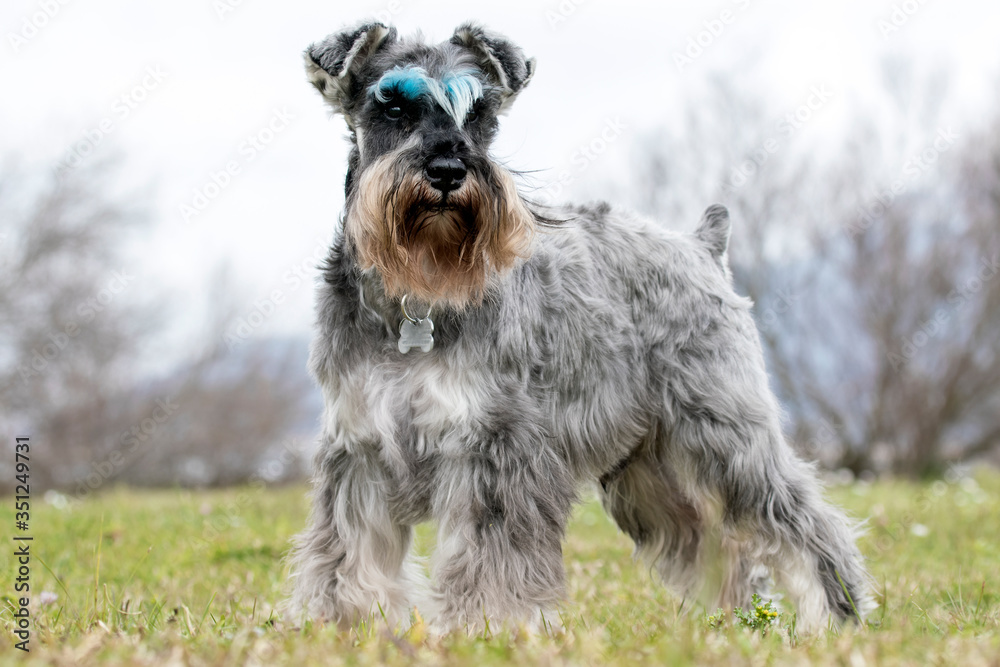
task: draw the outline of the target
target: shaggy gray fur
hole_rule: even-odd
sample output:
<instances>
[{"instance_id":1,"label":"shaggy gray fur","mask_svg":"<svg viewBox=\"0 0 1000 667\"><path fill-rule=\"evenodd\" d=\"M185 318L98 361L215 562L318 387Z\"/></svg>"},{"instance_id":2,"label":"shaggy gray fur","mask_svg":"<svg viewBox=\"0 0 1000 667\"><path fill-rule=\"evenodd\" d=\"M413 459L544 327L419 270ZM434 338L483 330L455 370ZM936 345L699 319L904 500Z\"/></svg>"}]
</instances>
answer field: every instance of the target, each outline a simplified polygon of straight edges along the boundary
<instances>
[{"instance_id":1,"label":"shaggy gray fur","mask_svg":"<svg viewBox=\"0 0 1000 667\"><path fill-rule=\"evenodd\" d=\"M561 542L577 487L596 481L606 510L672 589L709 607L745 605L774 580L798 607L800 628L813 629L854 614L838 575L862 615L874 604L852 526L842 513L823 501L812 468L797 457L783 437L748 300L734 293L726 260L730 221L723 206L710 207L696 234L673 233L632 214L602 204L543 212L559 224L541 224L530 256L493 284L483 303L463 309L434 309L435 345L431 352L398 352L399 300L387 298L377 271L359 269L356 250L342 233L331 249L318 299L318 329L310 365L326 397L323 437L316 461L312 518L293 551L293 611L348 625L381 609L392 625L408 622L413 604L442 628L481 627L485 619L533 620L559 603L565 590ZM451 41L437 46L397 39L394 28L366 24L334 35L306 52L310 76L333 107L348 117L354 144L347 186L348 201L357 196L357 176L373 159L425 130L418 124L396 136L382 127L367 88L392 66L416 63L432 73L474 63L488 92L482 127L463 127L468 162L485 155L496 128L495 114L521 90L534 69L517 47L474 26L462 26ZM441 526L431 585L408 555L413 525L433 518Z\"/></svg>"}]
</instances>

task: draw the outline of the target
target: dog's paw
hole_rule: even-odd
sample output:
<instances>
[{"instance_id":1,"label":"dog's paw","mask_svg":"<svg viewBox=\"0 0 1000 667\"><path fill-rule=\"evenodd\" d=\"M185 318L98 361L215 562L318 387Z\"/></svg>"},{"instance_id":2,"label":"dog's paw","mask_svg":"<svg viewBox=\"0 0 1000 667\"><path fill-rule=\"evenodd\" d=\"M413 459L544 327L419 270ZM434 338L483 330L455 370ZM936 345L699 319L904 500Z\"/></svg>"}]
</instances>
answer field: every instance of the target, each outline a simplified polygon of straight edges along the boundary
<instances>
[{"instance_id":1,"label":"dog's paw","mask_svg":"<svg viewBox=\"0 0 1000 667\"><path fill-rule=\"evenodd\" d=\"M473 617L461 617L457 615L443 615L436 618L428 626L428 635L438 638L458 632L471 637L491 637L502 631L506 631L513 636L536 637L565 635L566 629L558 610L538 610L529 614L516 615L509 617L491 617L480 615Z\"/></svg>"}]
</instances>

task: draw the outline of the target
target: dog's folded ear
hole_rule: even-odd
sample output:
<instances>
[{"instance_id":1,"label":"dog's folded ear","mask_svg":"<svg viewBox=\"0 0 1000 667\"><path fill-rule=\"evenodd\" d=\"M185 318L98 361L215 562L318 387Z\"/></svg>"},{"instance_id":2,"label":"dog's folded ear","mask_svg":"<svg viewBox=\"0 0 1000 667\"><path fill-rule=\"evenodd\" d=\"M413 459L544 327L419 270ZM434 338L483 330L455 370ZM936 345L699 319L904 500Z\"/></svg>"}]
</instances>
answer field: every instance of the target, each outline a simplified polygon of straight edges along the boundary
<instances>
[{"instance_id":1,"label":"dog's folded ear","mask_svg":"<svg viewBox=\"0 0 1000 667\"><path fill-rule=\"evenodd\" d=\"M362 92L361 74L365 65L376 52L396 41L396 29L379 22L364 22L356 27L332 34L320 42L310 45L305 52L306 70L310 81L336 111L347 115L351 100Z\"/></svg>"},{"instance_id":2,"label":"dog's folded ear","mask_svg":"<svg viewBox=\"0 0 1000 667\"><path fill-rule=\"evenodd\" d=\"M703 215L695 234L698 239L707 246L712 256L718 260L720 264L725 264L731 229L728 210L720 204L713 204L707 208Z\"/></svg>"},{"instance_id":3,"label":"dog's folded ear","mask_svg":"<svg viewBox=\"0 0 1000 667\"><path fill-rule=\"evenodd\" d=\"M529 82L535 71L535 60L526 58L521 48L506 39L472 23L467 23L458 27L451 39L451 43L469 49L476 58L479 66L502 92L504 96L504 101L500 111L506 110L515 98Z\"/></svg>"}]
</instances>

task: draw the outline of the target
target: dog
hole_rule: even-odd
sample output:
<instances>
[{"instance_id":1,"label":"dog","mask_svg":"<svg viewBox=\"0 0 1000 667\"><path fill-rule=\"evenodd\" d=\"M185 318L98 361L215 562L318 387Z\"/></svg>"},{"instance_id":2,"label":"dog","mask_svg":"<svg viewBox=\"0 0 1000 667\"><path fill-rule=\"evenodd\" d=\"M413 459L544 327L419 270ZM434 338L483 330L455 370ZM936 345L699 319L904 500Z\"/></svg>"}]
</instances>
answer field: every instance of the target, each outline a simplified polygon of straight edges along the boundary
<instances>
[{"instance_id":1,"label":"dog","mask_svg":"<svg viewBox=\"0 0 1000 667\"><path fill-rule=\"evenodd\" d=\"M310 367L326 400L309 523L291 553L292 611L347 627L373 615L405 628L415 606L440 629L480 630L488 623L541 623L565 596L562 539L578 489L592 483L608 513L667 586L685 599L700 601L708 610L745 606L775 583L794 602L800 631L865 615L873 606L870 581L856 543L857 526L824 500L812 467L798 458L781 433L779 405L771 392L749 300L735 294L727 258L730 224L726 208L712 205L693 234L677 233L605 203L558 208L536 206L519 192L513 174L489 157L499 120L531 80L536 64L510 41L475 24L462 25L441 45L399 36L393 27L371 21L329 36L305 50L307 78L350 129L350 149L342 224L323 267ZM410 550L414 525L432 519L440 526L430 582Z\"/></svg>"}]
</instances>

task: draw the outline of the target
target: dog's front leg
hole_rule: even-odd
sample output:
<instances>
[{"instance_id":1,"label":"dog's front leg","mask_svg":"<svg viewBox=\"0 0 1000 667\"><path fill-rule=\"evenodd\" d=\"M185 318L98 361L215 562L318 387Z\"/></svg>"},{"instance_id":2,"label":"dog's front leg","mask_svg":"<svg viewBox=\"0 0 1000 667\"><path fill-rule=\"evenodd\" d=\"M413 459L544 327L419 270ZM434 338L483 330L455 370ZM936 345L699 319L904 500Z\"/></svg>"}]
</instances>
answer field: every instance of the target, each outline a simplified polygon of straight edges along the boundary
<instances>
[{"instance_id":1,"label":"dog's front leg","mask_svg":"<svg viewBox=\"0 0 1000 667\"><path fill-rule=\"evenodd\" d=\"M291 559L294 590L289 609L295 620L302 614L348 627L362 620L386 622L392 627L408 626L410 607L421 588L426 588L425 577L415 563L406 561L413 530L393 512L392 497L397 482L379 457L375 445L360 443L350 448L328 444L318 457L310 527L298 537Z\"/></svg>"},{"instance_id":2,"label":"dog's front leg","mask_svg":"<svg viewBox=\"0 0 1000 667\"><path fill-rule=\"evenodd\" d=\"M441 524L434 570L435 591L442 609L437 625L443 630L462 628L478 633L492 620L494 629L504 619L536 623L564 597L564 577L561 543L574 491L564 461L552 450L549 441L531 421L531 414L519 413L520 420L507 415L508 423L492 423L455 438L456 446L445 452L438 470L438 477L432 511Z\"/></svg>"}]
</instances>

